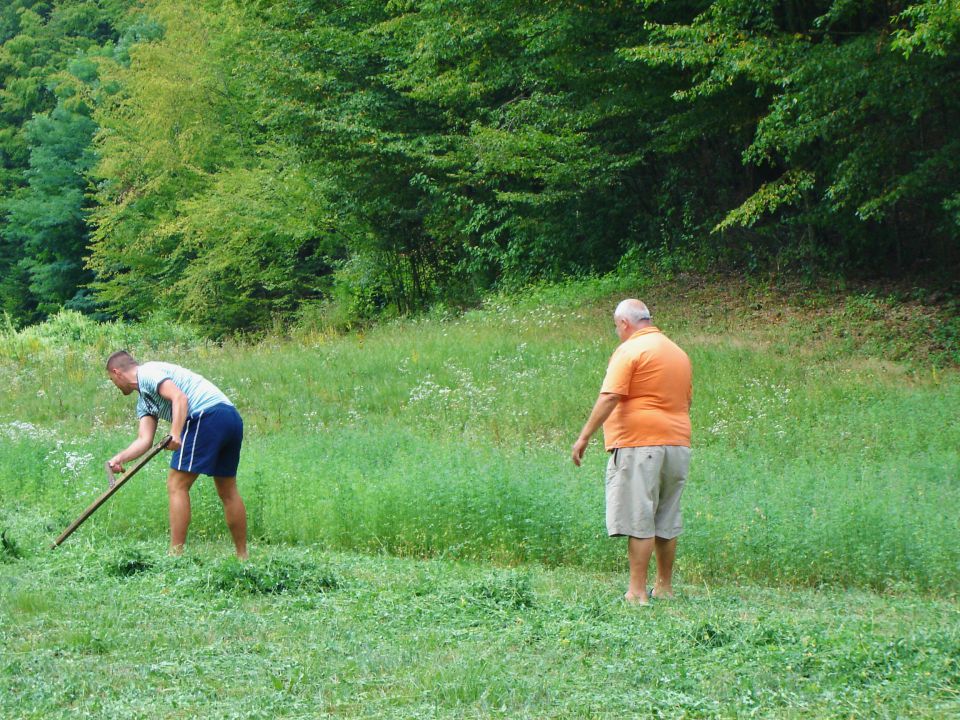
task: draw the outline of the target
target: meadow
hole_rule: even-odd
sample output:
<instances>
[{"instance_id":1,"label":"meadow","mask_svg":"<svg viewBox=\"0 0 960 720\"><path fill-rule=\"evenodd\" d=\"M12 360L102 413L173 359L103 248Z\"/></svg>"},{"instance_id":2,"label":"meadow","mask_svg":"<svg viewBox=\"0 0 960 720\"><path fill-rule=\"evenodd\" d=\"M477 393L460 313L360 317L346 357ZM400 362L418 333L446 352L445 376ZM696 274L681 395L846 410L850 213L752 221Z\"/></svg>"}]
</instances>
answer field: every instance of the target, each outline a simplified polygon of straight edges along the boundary
<instances>
[{"instance_id":1,"label":"meadow","mask_svg":"<svg viewBox=\"0 0 960 720\"><path fill-rule=\"evenodd\" d=\"M611 276L491 299L476 310L392 321L342 334L310 318L271 337L213 343L159 317L142 326L102 325L66 313L35 329L0 331L0 532L0 717L327 717L616 717L642 715L668 717L949 717L960 711L960 617L960 422L956 307L913 293L783 288L723 280ZM606 539L603 524L603 451L596 439L578 470L568 452L598 390L607 358L617 343L610 314L617 298L643 296L657 324L688 351L695 366L694 461L685 501L678 573L681 600L638 611L618 603L625 579L623 543ZM134 436L133 400L121 397L102 372L103 359L116 347L186 365L210 377L234 399L247 423L240 487L248 508L253 557L246 566L232 562L216 496L202 479L193 492L194 516L185 558L166 558L166 501L163 463L155 460L55 553L45 547L104 487L102 463Z\"/></svg>"}]
</instances>

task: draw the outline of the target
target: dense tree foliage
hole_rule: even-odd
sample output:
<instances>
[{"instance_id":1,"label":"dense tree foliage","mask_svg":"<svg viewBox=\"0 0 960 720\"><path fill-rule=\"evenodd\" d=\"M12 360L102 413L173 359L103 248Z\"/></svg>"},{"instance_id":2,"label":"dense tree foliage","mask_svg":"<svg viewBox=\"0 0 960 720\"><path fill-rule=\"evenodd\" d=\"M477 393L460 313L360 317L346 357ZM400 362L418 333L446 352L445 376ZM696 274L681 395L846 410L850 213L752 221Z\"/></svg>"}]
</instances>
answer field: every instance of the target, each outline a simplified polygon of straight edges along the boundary
<instances>
[{"instance_id":1,"label":"dense tree foliage","mask_svg":"<svg viewBox=\"0 0 960 720\"><path fill-rule=\"evenodd\" d=\"M85 286L92 278L83 261L89 234L86 216L88 179L95 162L92 141L96 126L91 117L93 108L80 90L96 82L96 67L88 58L113 43L117 36L115 25L130 3L117 0L90 0L56 3L33 0L13 0L0 9L0 307L22 321L36 320L64 305L88 310L92 306Z\"/></svg>"},{"instance_id":2,"label":"dense tree foliage","mask_svg":"<svg viewBox=\"0 0 960 720\"><path fill-rule=\"evenodd\" d=\"M903 274L955 269L960 253L960 8L955 0L896 2L760 0L602 0L595 2L504 0L322 0L176 1L15 0L0 12L0 272L0 304L18 320L33 320L63 304L133 317L163 308L218 333L268 326L275 318L316 312L342 320L466 301L488 289L584 272L643 266Z\"/></svg>"}]
</instances>

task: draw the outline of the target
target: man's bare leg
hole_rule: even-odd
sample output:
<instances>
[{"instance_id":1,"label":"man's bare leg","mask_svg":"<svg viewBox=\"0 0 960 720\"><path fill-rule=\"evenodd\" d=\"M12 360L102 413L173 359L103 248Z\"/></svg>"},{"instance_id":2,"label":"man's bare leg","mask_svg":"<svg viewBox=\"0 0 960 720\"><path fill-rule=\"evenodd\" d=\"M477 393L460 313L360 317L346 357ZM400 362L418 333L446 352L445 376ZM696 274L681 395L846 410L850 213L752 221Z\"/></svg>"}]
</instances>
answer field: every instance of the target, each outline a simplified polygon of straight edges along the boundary
<instances>
[{"instance_id":1,"label":"man's bare leg","mask_svg":"<svg viewBox=\"0 0 960 720\"><path fill-rule=\"evenodd\" d=\"M232 536L238 558L244 560L248 558L247 545L247 523L245 507L236 485L236 477L214 477L215 483L218 494L223 504L226 522Z\"/></svg>"},{"instance_id":2,"label":"man's bare leg","mask_svg":"<svg viewBox=\"0 0 960 720\"><path fill-rule=\"evenodd\" d=\"M676 538L668 539L656 537L655 542L656 568L656 579L654 589L655 597L668 599L673 597L672 576L677 542Z\"/></svg>"},{"instance_id":3,"label":"man's bare leg","mask_svg":"<svg viewBox=\"0 0 960 720\"><path fill-rule=\"evenodd\" d=\"M629 602L637 604L645 604L649 601L646 586L649 563L655 545L654 538L642 538L628 537L628 557L630 573L628 590L624 597Z\"/></svg>"},{"instance_id":4,"label":"man's bare leg","mask_svg":"<svg viewBox=\"0 0 960 720\"><path fill-rule=\"evenodd\" d=\"M182 554L186 539L191 513L189 492L192 485L198 476L196 473L191 473L170 469L168 476L167 485L169 501L170 539L170 553L176 555Z\"/></svg>"}]
</instances>

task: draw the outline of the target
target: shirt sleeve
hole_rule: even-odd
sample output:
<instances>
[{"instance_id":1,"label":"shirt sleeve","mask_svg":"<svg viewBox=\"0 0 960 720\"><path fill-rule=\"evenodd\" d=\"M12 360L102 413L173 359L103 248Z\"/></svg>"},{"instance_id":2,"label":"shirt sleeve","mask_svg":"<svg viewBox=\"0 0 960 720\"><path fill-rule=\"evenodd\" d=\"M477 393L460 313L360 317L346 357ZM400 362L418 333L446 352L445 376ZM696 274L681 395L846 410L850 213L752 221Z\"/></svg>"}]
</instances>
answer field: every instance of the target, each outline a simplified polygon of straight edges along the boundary
<instances>
[{"instance_id":1,"label":"shirt sleeve","mask_svg":"<svg viewBox=\"0 0 960 720\"><path fill-rule=\"evenodd\" d=\"M140 366L137 370L137 381L138 389L141 394L149 394L155 391L156 387L156 382L150 369L145 366Z\"/></svg>"},{"instance_id":2,"label":"shirt sleeve","mask_svg":"<svg viewBox=\"0 0 960 720\"><path fill-rule=\"evenodd\" d=\"M633 376L633 364L628 355L618 348L611 357L604 380L601 387L600 393L612 393L628 397Z\"/></svg>"},{"instance_id":3,"label":"shirt sleeve","mask_svg":"<svg viewBox=\"0 0 960 720\"><path fill-rule=\"evenodd\" d=\"M140 394L137 402L136 411L138 419L142 418L149 415L156 417L157 413L150 410L143 394Z\"/></svg>"}]
</instances>

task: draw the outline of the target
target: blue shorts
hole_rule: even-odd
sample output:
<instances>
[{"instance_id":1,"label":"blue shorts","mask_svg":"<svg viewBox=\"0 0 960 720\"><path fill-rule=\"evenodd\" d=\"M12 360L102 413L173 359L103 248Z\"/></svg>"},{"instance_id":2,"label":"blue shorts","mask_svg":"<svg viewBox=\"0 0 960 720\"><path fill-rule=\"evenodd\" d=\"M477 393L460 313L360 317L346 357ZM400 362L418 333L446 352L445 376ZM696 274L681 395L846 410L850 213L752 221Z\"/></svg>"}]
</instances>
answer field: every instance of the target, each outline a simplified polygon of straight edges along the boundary
<instances>
[{"instance_id":1,"label":"blue shorts","mask_svg":"<svg viewBox=\"0 0 960 720\"><path fill-rule=\"evenodd\" d=\"M170 467L177 470L219 477L236 477L243 436L243 422L236 408L228 404L222 403L187 418L182 435L182 446L172 455Z\"/></svg>"}]
</instances>

